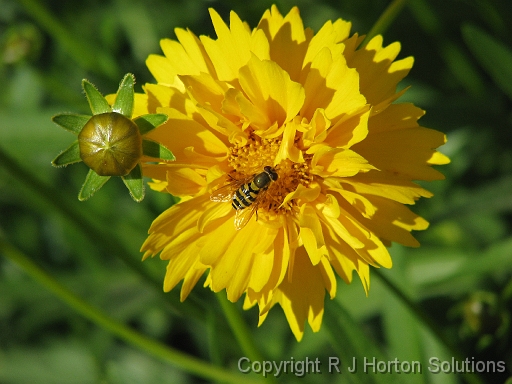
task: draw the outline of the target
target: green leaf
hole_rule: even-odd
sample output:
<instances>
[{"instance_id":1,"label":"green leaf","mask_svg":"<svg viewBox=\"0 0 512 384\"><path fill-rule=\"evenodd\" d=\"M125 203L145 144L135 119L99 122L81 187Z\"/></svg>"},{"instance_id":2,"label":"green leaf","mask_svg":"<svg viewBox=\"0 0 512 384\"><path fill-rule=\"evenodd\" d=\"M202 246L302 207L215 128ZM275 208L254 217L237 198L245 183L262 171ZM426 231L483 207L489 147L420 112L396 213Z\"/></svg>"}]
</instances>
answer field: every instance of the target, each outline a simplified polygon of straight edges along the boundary
<instances>
[{"instance_id":1,"label":"green leaf","mask_svg":"<svg viewBox=\"0 0 512 384\"><path fill-rule=\"evenodd\" d=\"M63 128L72 133L78 135L84 126L89 120L92 116L67 113L62 113L52 117L52 121Z\"/></svg>"},{"instance_id":2,"label":"green leaf","mask_svg":"<svg viewBox=\"0 0 512 384\"><path fill-rule=\"evenodd\" d=\"M141 168L140 164L136 164L138 165L127 175L122 177L124 183L129 190L132 198L137 202L143 201L144 195L144 187Z\"/></svg>"},{"instance_id":3,"label":"green leaf","mask_svg":"<svg viewBox=\"0 0 512 384\"><path fill-rule=\"evenodd\" d=\"M110 176L101 176L92 170L89 170L84 183L80 191L78 198L81 201L87 200L107 182L110 178Z\"/></svg>"},{"instance_id":4,"label":"green leaf","mask_svg":"<svg viewBox=\"0 0 512 384\"><path fill-rule=\"evenodd\" d=\"M62 167L74 163L82 161L80 155L80 151L78 141L74 141L71 146L61 153L51 162L54 167Z\"/></svg>"},{"instance_id":5,"label":"green leaf","mask_svg":"<svg viewBox=\"0 0 512 384\"><path fill-rule=\"evenodd\" d=\"M396 357L401 362L405 361L411 363L411 369L416 367L415 362L419 362L424 368L423 353L423 340L426 336L421 333L421 325L411 313L395 295L385 295L384 299L382 315L383 331L388 344L388 350L389 356ZM422 375L410 374L407 379L407 383L428 383L427 379Z\"/></svg>"},{"instance_id":6,"label":"green leaf","mask_svg":"<svg viewBox=\"0 0 512 384\"><path fill-rule=\"evenodd\" d=\"M483 95L485 88L484 82L480 72L478 69L476 64L472 61L470 57L460 45L457 45L450 41L444 41L440 46L440 51L447 65L457 80L469 91L474 95Z\"/></svg>"},{"instance_id":7,"label":"green leaf","mask_svg":"<svg viewBox=\"0 0 512 384\"><path fill-rule=\"evenodd\" d=\"M133 74L128 73L124 77L121 82L117 94L116 99L112 108L114 112L120 113L126 117L131 118L133 112L134 100L134 85L135 79Z\"/></svg>"},{"instance_id":8,"label":"green leaf","mask_svg":"<svg viewBox=\"0 0 512 384\"><path fill-rule=\"evenodd\" d=\"M139 117L133 120L139 128L141 134L143 135L147 133L164 123L168 120L168 116L164 114L148 114Z\"/></svg>"},{"instance_id":9,"label":"green leaf","mask_svg":"<svg viewBox=\"0 0 512 384\"><path fill-rule=\"evenodd\" d=\"M504 45L479 28L470 24L467 24L462 27L462 35L467 45L480 64L493 79L495 84L505 92L512 101L512 52L510 48Z\"/></svg>"},{"instance_id":10,"label":"green leaf","mask_svg":"<svg viewBox=\"0 0 512 384\"><path fill-rule=\"evenodd\" d=\"M377 20L368 34L361 45L363 47L374 37L385 32L397 17L408 1L404 0L393 0L387 7Z\"/></svg>"},{"instance_id":11,"label":"green leaf","mask_svg":"<svg viewBox=\"0 0 512 384\"><path fill-rule=\"evenodd\" d=\"M365 358L368 360L374 357L378 360L386 360L384 353L378 347L367 335L345 309L336 299L329 303L330 305L329 311L324 311L323 322L325 327L329 335L329 340L336 354L340 358L338 364L333 364L337 362L329 360L329 369L331 363L339 369L340 373L345 372L351 375L351 382L368 384L390 381L386 376L378 377L375 375L362 374L363 372ZM352 369L354 361L357 374L350 373L349 369ZM337 369L333 368L331 373L336 373Z\"/></svg>"},{"instance_id":12,"label":"green leaf","mask_svg":"<svg viewBox=\"0 0 512 384\"><path fill-rule=\"evenodd\" d=\"M112 112L112 109L105 98L103 96L92 83L85 79L82 82L82 86L86 94L91 110L94 115L99 114L105 113Z\"/></svg>"},{"instance_id":13,"label":"green leaf","mask_svg":"<svg viewBox=\"0 0 512 384\"><path fill-rule=\"evenodd\" d=\"M175 157L171 151L161 144L152 140L143 139L142 146L143 144L143 154L147 156L160 159L166 161L174 161Z\"/></svg>"}]
</instances>

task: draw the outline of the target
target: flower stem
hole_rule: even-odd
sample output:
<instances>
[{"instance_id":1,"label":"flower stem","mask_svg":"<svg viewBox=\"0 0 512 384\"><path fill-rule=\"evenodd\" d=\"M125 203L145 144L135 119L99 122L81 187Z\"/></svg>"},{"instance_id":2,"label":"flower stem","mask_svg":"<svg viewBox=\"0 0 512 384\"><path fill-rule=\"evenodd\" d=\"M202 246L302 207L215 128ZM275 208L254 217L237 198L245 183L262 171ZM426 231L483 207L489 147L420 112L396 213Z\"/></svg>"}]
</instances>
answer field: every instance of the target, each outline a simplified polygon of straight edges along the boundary
<instances>
[{"instance_id":1,"label":"flower stem","mask_svg":"<svg viewBox=\"0 0 512 384\"><path fill-rule=\"evenodd\" d=\"M379 18L375 23L361 44L361 47L363 47L375 36L384 33L398 15L407 2L407 0L393 0L389 5L384 11Z\"/></svg>"},{"instance_id":2,"label":"flower stem","mask_svg":"<svg viewBox=\"0 0 512 384\"><path fill-rule=\"evenodd\" d=\"M84 216L84 212L80 210L56 188L47 185L39 180L20 165L0 148L0 165L4 166L12 175L30 187L38 196L42 198L68 219L87 237L95 244L105 248L106 253L115 255L122 259L128 267L157 289L172 306L173 313L177 315L191 315L198 320L203 318L202 306L195 302L189 297L187 301L180 304L180 308L175 308L174 301L169 293L163 293L160 279L157 279L141 266L141 262L130 257L131 251L125 247L109 229L109 225L100 225L98 220L93 220ZM224 313L244 353L252 360L262 361L254 344L250 333L236 308L224 298L224 302L220 299Z\"/></svg>"},{"instance_id":3,"label":"flower stem","mask_svg":"<svg viewBox=\"0 0 512 384\"><path fill-rule=\"evenodd\" d=\"M104 250L106 254L116 255L133 271L144 279L147 283L155 288L164 298L168 302L172 305L173 313L179 315L183 312L201 320L203 311L199 305L189 299L187 302L180 304L180 309L176 308L175 303L180 300L168 294L164 294L160 278L155 277L146 269L142 265L140 261L131 256L132 252L119 240L112 230L112 226L102 222L99 218L90 218L85 211L80 209L76 206L78 203L63 195L60 190L41 181L12 158L0 148L0 164L18 180L27 185L37 198L42 199L50 205L73 225L80 230L82 234L89 238L91 242Z\"/></svg>"},{"instance_id":4,"label":"flower stem","mask_svg":"<svg viewBox=\"0 0 512 384\"><path fill-rule=\"evenodd\" d=\"M188 372L203 378L228 383L258 383L254 379L222 369L151 339L135 331L123 324L111 318L98 309L84 301L58 282L50 275L40 268L28 257L3 239L0 239L0 252L20 267L35 280L45 287L80 314L99 326L115 335L126 342L166 362L174 365Z\"/></svg>"},{"instance_id":5,"label":"flower stem","mask_svg":"<svg viewBox=\"0 0 512 384\"><path fill-rule=\"evenodd\" d=\"M234 305L221 293L217 293L216 296L220 304L226 318L244 354L252 361L261 361L263 360L255 344L252 336L240 313Z\"/></svg>"},{"instance_id":6,"label":"flower stem","mask_svg":"<svg viewBox=\"0 0 512 384\"><path fill-rule=\"evenodd\" d=\"M464 358L450 340L445 335L437 324L415 303L393 282L383 273L377 269L373 269L372 273L377 275L381 281L409 310L418 320L421 323L439 340L455 359L462 361ZM479 377L472 373L466 373L463 374L466 382L474 384L481 384L482 382Z\"/></svg>"},{"instance_id":7,"label":"flower stem","mask_svg":"<svg viewBox=\"0 0 512 384\"><path fill-rule=\"evenodd\" d=\"M34 0L20 0L25 10L39 25L44 30L56 40L67 52L75 61L85 69L94 71L99 74L108 76L113 79L119 71L118 65L110 54L104 51L84 40L76 37L78 35L69 32L66 28L40 1Z\"/></svg>"}]
</instances>

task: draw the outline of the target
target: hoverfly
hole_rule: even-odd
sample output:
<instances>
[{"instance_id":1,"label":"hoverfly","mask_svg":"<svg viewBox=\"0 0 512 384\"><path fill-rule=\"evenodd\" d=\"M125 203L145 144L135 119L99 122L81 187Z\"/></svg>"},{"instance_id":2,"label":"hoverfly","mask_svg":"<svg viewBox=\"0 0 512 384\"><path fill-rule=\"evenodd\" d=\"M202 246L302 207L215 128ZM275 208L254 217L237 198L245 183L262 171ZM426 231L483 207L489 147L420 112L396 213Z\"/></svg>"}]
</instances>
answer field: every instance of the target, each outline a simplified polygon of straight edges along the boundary
<instances>
[{"instance_id":1,"label":"hoverfly","mask_svg":"<svg viewBox=\"0 0 512 384\"><path fill-rule=\"evenodd\" d=\"M210 200L216 202L225 202L232 201L232 206L235 210L235 215L234 224L236 229L240 230L248 223L252 216L257 211L259 203L262 199L271 183L278 179L278 174L271 166L265 166L263 172L241 179L234 179L228 184L214 191L210 197Z\"/></svg>"}]
</instances>

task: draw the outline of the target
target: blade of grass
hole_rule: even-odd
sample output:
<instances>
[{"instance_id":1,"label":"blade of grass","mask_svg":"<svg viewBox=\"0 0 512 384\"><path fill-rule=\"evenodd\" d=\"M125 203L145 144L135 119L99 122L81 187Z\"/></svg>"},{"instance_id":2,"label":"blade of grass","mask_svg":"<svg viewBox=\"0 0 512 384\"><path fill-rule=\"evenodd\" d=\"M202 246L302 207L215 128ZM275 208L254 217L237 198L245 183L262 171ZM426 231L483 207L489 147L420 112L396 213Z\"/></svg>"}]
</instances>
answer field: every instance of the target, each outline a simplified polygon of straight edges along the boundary
<instances>
[{"instance_id":1,"label":"blade of grass","mask_svg":"<svg viewBox=\"0 0 512 384\"><path fill-rule=\"evenodd\" d=\"M175 301L170 294L163 292L161 278L156 278L143 268L140 262L130 257L131 253L111 230L111 225L106 224L98 225L98 219L92 220L84 216L81 210L60 192L57 188L51 187L43 183L26 170L0 148L0 165L4 166L12 175L26 184L39 196L43 198L80 230L95 244L105 249L106 253L114 254L118 257L137 274L157 289L172 306L175 313L183 316L184 313L192 316L196 319L204 319L202 305L198 304L192 297L181 303L179 309L174 305ZM260 356L255 346L249 331L240 319L236 320L240 315L235 309L227 308L225 313L232 330L240 344L241 349L250 356L255 357ZM231 313L234 309L235 313Z\"/></svg>"},{"instance_id":2,"label":"blade of grass","mask_svg":"<svg viewBox=\"0 0 512 384\"><path fill-rule=\"evenodd\" d=\"M330 336L329 340L339 359L338 361L336 357L330 357L329 362L329 372L349 373L350 378L349 382L365 384L369 384L385 382L388 377L367 374L362 367L364 367L365 358L374 357L380 361L385 360L385 355L380 349L378 345L374 343L354 320L341 304L337 300L333 300L329 303L330 309L324 312L323 322L326 329Z\"/></svg>"},{"instance_id":3,"label":"blade of grass","mask_svg":"<svg viewBox=\"0 0 512 384\"><path fill-rule=\"evenodd\" d=\"M229 302L225 296L221 293L217 293L216 296L220 304L224 314L242 350L246 357L253 361L261 361L263 360L254 343L254 340L249 330L240 313L233 303Z\"/></svg>"},{"instance_id":4,"label":"blade of grass","mask_svg":"<svg viewBox=\"0 0 512 384\"><path fill-rule=\"evenodd\" d=\"M17 180L28 186L31 191L40 198L44 199L49 204L95 244L104 250L106 254L112 254L119 258L133 271L149 284L155 288L171 305L175 314L183 315L182 310L198 319L203 319L203 312L200 305L188 300L180 305L180 309L177 309L174 303L180 299L172 299L171 295L164 293L162 289L162 283L159 277L154 276L146 269L145 269L140 261L130 256L132 251L128 249L112 230L112 226L105 223L101 223L99 218L92 218L86 215L86 213L77 206L78 202L70 199L62 193L59 189L44 183L23 167L0 147L0 166L2 166Z\"/></svg>"},{"instance_id":5,"label":"blade of grass","mask_svg":"<svg viewBox=\"0 0 512 384\"><path fill-rule=\"evenodd\" d=\"M490 35L483 30L471 24L466 24L462 26L462 35L466 44L477 60L498 87L512 100L512 49Z\"/></svg>"},{"instance_id":6,"label":"blade of grass","mask_svg":"<svg viewBox=\"0 0 512 384\"><path fill-rule=\"evenodd\" d=\"M395 0L389 4L389 5L384 11L379 18L375 23L361 44L361 47L363 47L374 37L385 32L406 4L408 0Z\"/></svg>"},{"instance_id":7,"label":"blade of grass","mask_svg":"<svg viewBox=\"0 0 512 384\"><path fill-rule=\"evenodd\" d=\"M64 25L49 11L44 6L42 2L35 0L20 0L26 12L50 35L61 45L76 62L84 68L109 77L114 79L119 72L119 68L113 57L87 41L77 38L77 34L70 33Z\"/></svg>"},{"instance_id":8,"label":"blade of grass","mask_svg":"<svg viewBox=\"0 0 512 384\"><path fill-rule=\"evenodd\" d=\"M383 273L379 269L375 269L371 272L378 277L381 281L414 316L420 322L438 339L456 360L463 361L464 358L450 340L445 335L440 327L415 303L393 282ZM463 372L463 377L469 384L481 384L482 380L474 373Z\"/></svg>"},{"instance_id":9,"label":"blade of grass","mask_svg":"<svg viewBox=\"0 0 512 384\"><path fill-rule=\"evenodd\" d=\"M35 280L54 294L78 313L126 342L165 362L176 366L190 373L203 378L228 383L260 383L244 375L234 373L208 363L165 345L133 330L125 325L111 318L101 311L74 294L34 263L24 254L4 240L0 238L0 252L20 267Z\"/></svg>"}]
</instances>

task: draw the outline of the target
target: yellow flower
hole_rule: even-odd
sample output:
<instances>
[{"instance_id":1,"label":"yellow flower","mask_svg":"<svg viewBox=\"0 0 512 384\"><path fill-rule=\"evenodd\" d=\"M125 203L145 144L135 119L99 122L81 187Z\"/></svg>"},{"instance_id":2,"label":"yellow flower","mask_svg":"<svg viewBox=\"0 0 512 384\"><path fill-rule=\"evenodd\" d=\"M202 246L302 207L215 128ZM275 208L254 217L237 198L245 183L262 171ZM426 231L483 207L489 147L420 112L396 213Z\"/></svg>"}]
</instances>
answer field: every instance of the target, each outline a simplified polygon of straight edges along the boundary
<instances>
[{"instance_id":1,"label":"yellow flower","mask_svg":"<svg viewBox=\"0 0 512 384\"><path fill-rule=\"evenodd\" d=\"M316 33L304 28L297 8L293 8L284 18L275 6L265 12L257 28L252 30L232 11L229 28L214 10L209 10L218 39L198 37L188 30L176 29L177 41L165 39L160 42L165 56L150 55L146 63L158 83L144 86L145 93L136 99L141 113L165 113L170 119L148 135L175 153L177 161L171 164L146 164L143 173L153 178L152 188L181 197L181 201L156 218L142 247L146 258L161 252L161 258L169 261L163 289L168 292L182 280L181 299L185 299L199 279L208 271L205 284L215 292L225 289L229 300L236 301L245 293L244 309L258 304L261 324L274 304L281 305L296 339L302 339L306 319L314 331L320 330L326 291L333 299L337 289L336 273L348 284L356 270L367 293L370 285L369 266L390 268L392 264L387 248L392 241L413 247L419 245L409 231L427 229L428 223L403 205L433 195L411 180L442 180L443 176L431 164L445 164L450 160L434 149L446 142L444 134L418 125L417 121L425 112L409 103L392 103L404 93L396 91L397 83L406 76L413 64L412 57L395 61L401 46L397 42L383 48L381 36L374 37L365 47L357 49L363 37L350 34L351 23L343 20L329 21ZM251 180L267 166L279 175L276 181L268 181L247 211L257 205L257 212L237 230L233 219L241 213L229 203L210 198L223 186Z\"/></svg>"}]
</instances>

